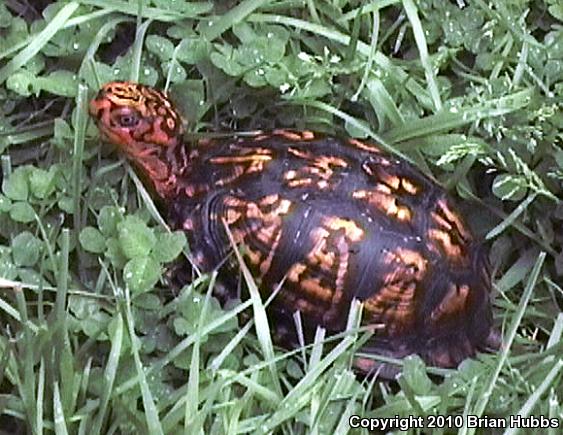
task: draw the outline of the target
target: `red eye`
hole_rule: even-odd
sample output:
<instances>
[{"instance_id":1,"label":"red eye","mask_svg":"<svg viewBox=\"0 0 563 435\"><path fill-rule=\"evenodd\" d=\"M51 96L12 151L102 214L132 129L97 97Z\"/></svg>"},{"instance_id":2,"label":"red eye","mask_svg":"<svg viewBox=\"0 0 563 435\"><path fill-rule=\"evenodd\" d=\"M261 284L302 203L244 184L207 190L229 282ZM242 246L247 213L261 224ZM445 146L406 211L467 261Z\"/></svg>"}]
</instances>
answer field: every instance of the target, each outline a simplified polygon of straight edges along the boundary
<instances>
[{"instance_id":1,"label":"red eye","mask_svg":"<svg viewBox=\"0 0 563 435\"><path fill-rule=\"evenodd\" d=\"M121 127L133 127L137 125L139 123L139 119L137 115L131 113L129 114L125 114L118 117L118 122Z\"/></svg>"}]
</instances>

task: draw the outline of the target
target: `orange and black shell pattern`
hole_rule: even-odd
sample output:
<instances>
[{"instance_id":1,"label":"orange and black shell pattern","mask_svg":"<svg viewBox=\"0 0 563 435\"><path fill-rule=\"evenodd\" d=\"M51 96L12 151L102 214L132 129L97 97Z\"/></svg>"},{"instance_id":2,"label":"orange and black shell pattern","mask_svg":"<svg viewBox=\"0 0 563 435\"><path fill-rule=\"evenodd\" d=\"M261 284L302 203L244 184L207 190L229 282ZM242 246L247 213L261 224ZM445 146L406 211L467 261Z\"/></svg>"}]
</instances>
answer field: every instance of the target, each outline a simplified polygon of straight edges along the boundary
<instances>
[{"instance_id":1,"label":"orange and black shell pattern","mask_svg":"<svg viewBox=\"0 0 563 435\"><path fill-rule=\"evenodd\" d=\"M351 301L355 298L363 302L363 323L375 332L364 350L396 357L417 353L429 364L450 368L485 347L492 330L492 318L489 297L491 285L486 251L475 238L444 190L409 163L380 151L375 145L352 139L342 139L304 131L279 130L189 143L182 142L181 119L165 95L143 85L119 82L106 85L91 103L90 111L104 135L132 160L166 208L169 224L186 232L196 264L207 272L225 263L221 299L238 298L236 275L227 265L233 264L227 226L237 244L242 245L245 260L255 275L264 299L282 283L271 307L271 315L280 331L293 328L293 313L299 309L306 330L313 331L319 324L332 333L344 330Z\"/></svg>"}]
</instances>

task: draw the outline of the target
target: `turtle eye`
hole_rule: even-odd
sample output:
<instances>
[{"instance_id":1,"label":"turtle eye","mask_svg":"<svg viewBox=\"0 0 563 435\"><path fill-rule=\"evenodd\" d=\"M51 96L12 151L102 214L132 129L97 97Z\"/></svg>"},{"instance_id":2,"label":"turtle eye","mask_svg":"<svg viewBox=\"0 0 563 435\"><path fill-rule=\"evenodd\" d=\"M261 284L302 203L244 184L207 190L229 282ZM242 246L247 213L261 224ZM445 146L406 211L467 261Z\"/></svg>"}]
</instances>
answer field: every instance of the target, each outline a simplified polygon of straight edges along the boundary
<instances>
[{"instance_id":1,"label":"turtle eye","mask_svg":"<svg viewBox=\"0 0 563 435\"><path fill-rule=\"evenodd\" d=\"M117 120L120 126L123 127L135 127L139 122L139 120L138 116L132 113L128 113L130 114L124 114L119 116Z\"/></svg>"}]
</instances>

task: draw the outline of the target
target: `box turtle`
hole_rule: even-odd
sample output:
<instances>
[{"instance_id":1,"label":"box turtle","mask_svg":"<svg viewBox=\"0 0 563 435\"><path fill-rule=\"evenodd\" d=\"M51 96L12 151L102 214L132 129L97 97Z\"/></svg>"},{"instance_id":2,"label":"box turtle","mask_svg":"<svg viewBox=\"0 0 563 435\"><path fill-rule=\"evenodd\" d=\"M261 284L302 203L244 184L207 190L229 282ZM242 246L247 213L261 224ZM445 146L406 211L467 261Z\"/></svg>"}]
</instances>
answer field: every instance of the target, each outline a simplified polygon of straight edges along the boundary
<instances>
[{"instance_id":1,"label":"box turtle","mask_svg":"<svg viewBox=\"0 0 563 435\"><path fill-rule=\"evenodd\" d=\"M487 252L475 238L444 190L409 163L381 151L376 145L352 139L342 139L306 131L276 130L252 134L184 142L182 118L165 94L150 87L130 82L112 82L104 86L90 104L90 113L103 136L129 158L164 208L171 228L185 230L196 263L203 271L211 271L223 262L231 251L227 226L237 244L243 245L245 259L257 280L264 300L283 280L283 285L269 309L275 329L293 329L293 313L299 309L306 330L313 331L319 325L334 333L344 330L351 301L355 298L363 302L363 324L373 328L374 334L363 350L395 357L418 353L428 364L453 368L462 360L491 345L493 328L489 295L491 286ZM221 276L224 290L218 299L238 298L236 275L229 267ZM365 370L374 367L368 361L359 359L356 365Z\"/></svg>"}]
</instances>

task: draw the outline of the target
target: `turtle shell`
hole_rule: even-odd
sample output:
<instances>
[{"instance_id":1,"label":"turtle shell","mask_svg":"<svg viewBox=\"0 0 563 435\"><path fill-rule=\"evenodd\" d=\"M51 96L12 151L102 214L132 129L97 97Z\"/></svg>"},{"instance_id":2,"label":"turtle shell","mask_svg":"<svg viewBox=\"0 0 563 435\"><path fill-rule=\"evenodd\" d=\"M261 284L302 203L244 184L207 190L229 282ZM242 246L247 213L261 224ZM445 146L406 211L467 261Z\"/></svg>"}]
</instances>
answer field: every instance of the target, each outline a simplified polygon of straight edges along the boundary
<instances>
[{"instance_id":1,"label":"turtle shell","mask_svg":"<svg viewBox=\"0 0 563 435\"><path fill-rule=\"evenodd\" d=\"M105 137L128 156L165 208L171 228L185 230L196 265L206 272L221 266L222 290L216 295L223 301L239 297L232 248L227 230L242 247L245 260L256 278L263 300L282 284L269 310L276 329L286 332L293 329L293 313L299 310L306 332L322 326L331 334L345 329L350 304L355 298L363 303L362 323L375 332L363 350L395 357L417 353L429 364L450 368L488 345L493 325L489 297L491 282L486 250L475 238L444 189L407 162L383 152L374 144L302 131L277 130L188 142L182 141L182 119L164 94L146 86L127 82L114 82L104 86L90 105L90 112ZM359 367L369 370L372 365L360 360Z\"/></svg>"}]
</instances>

